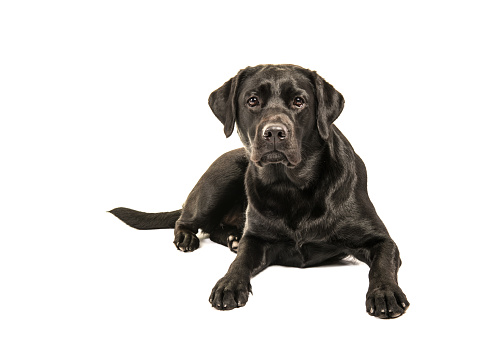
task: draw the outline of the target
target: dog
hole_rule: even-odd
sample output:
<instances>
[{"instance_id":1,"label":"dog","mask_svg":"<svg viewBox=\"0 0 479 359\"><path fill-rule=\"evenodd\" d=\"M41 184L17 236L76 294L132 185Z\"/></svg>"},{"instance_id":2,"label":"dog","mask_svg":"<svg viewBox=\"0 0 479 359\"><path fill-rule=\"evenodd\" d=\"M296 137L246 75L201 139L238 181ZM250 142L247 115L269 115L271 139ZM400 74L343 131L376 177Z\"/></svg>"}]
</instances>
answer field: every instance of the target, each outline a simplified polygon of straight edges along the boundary
<instances>
[{"instance_id":1,"label":"dog","mask_svg":"<svg viewBox=\"0 0 479 359\"><path fill-rule=\"evenodd\" d=\"M206 171L188 196L182 209L170 212L145 213L122 207L109 211L128 225L138 229L174 228L174 243L179 251L190 252L199 248L198 229L208 232L211 240L228 247L237 254L225 276L219 280L212 290L209 300L213 307L220 310L229 310L244 306L251 291L250 279L270 265L310 267L337 261L350 256L364 262L370 267L369 286L366 296L366 310L369 315L383 319L400 317L410 305L398 284L397 273L401 263L399 251L368 197L366 167L346 138L333 123L343 111L344 98L338 91L315 72L295 65L261 65L245 68L210 95L208 103L213 113L222 123L226 137L232 136L235 125L244 147L223 154Z\"/></svg>"}]
</instances>

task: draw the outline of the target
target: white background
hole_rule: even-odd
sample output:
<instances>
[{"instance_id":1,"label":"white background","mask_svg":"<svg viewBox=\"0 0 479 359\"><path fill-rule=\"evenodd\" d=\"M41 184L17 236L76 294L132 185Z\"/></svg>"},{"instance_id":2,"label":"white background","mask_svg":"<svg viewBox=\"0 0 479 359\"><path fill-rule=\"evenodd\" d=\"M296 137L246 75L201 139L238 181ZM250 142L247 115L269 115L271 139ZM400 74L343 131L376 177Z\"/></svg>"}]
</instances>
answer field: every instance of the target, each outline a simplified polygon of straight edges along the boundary
<instances>
[{"instance_id":1,"label":"white background","mask_svg":"<svg viewBox=\"0 0 479 359\"><path fill-rule=\"evenodd\" d=\"M477 12L470 1L413 1L409 2L361 1L255 1L200 1L3 1L0 6L1 233L0 264L0 358L236 358L336 357L340 358L477 357L477 263L478 236L477 145L478 97ZM208 165L223 152L241 146L236 134L226 141L220 124L207 106L208 95L244 67L264 63L294 63L317 71L343 94L347 104L337 123L368 167L370 197L400 249L403 261L398 280L412 305L404 317L387 322L367 316L365 309L368 267L362 264L303 269L272 267L252 280L253 293L246 307L228 312L214 311L207 302L212 286L223 276L235 254L205 239L197 252L185 254L174 249L172 230L136 232L105 211L121 205L145 211L177 210Z\"/></svg>"}]
</instances>

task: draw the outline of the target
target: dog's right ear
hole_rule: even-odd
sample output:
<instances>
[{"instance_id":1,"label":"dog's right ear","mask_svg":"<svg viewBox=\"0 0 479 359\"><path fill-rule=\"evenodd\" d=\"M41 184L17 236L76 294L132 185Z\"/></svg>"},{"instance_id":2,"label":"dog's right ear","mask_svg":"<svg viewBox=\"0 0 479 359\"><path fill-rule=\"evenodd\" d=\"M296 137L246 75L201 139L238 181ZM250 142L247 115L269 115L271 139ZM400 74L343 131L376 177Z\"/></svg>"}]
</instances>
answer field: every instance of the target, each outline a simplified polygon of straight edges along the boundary
<instances>
[{"instance_id":1,"label":"dog's right ear","mask_svg":"<svg viewBox=\"0 0 479 359\"><path fill-rule=\"evenodd\" d=\"M222 86L210 94L208 102L211 109L215 115L221 122L224 126L224 132L227 137L231 136L236 121L237 113L236 102L238 85L243 74L244 70L240 70L237 75L229 80Z\"/></svg>"}]
</instances>

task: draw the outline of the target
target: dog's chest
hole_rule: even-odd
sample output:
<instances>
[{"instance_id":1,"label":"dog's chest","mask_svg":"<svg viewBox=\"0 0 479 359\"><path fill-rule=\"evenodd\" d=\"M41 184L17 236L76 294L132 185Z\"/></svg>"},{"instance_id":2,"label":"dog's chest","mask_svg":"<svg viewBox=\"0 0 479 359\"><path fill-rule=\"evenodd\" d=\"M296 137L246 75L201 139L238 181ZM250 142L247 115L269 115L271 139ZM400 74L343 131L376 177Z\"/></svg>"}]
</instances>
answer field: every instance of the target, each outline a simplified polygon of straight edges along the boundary
<instances>
[{"instance_id":1,"label":"dog's chest","mask_svg":"<svg viewBox=\"0 0 479 359\"><path fill-rule=\"evenodd\" d=\"M289 230L287 235L289 240L282 243L288 249L284 251L278 264L283 265L299 267L307 267L319 265L332 259L344 258L344 251L338 246L330 240L330 235L323 233L316 228L312 228L309 226L303 226L305 227L300 227L295 230Z\"/></svg>"},{"instance_id":2,"label":"dog's chest","mask_svg":"<svg viewBox=\"0 0 479 359\"><path fill-rule=\"evenodd\" d=\"M322 229L320 223L316 221L308 221L300 221L296 227L288 227L287 230L289 232L289 236L293 239L299 249L307 244L318 244L327 242L329 237L327 232Z\"/></svg>"},{"instance_id":3,"label":"dog's chest","mask_svg":"<svg viewBox=\"0 0 479 359\"><path fill-rule=\"evenodd\" d=\"M327 211L321 200L296 196L279 196L271 197L250 199L246 215L249 226L255 232L267 232L278 238L287 238L288 241L294 241L299 246L305 243L324 241L328 236L330 226L327 222Z\"/></svg>"},{"instance_id":4,"label":"dog's chest","mask_svg":"<svg viewBox=\"0 0 479 359\"><path fill-rule=\"evenodd\" d=\"M273 213L264 212L259 216L252 216L247 219L252 230L257 233L261 232L262 235L274 240L293 242L298 248L303 246L308 243L313 243L317 244L322 243L328 240L329 234L322 224L321 219L313 219L309 216L300 217L297 215L293 216L289 216L285 214L278 215Z\"/></svg>"},{"instance_id":5,"label":"dog's chest","mask_svg":"<svg viewBox=\"0 0 479 359\"><path fill-rule=\"evenodd\" d=\"M257 238L261 238L283 249L276 264L297 267L306 267L318 265L334 258L340 258L344 257L343 251L332 239L332 227L327 225L326 217L322 216L317 218L312 218L309 212L302 216L297 216L289 217L287 213L275 213L271 211L267 211L260 213L250 208L247 212L247 231L253 233Z\"/></svg>"}]
</instances>

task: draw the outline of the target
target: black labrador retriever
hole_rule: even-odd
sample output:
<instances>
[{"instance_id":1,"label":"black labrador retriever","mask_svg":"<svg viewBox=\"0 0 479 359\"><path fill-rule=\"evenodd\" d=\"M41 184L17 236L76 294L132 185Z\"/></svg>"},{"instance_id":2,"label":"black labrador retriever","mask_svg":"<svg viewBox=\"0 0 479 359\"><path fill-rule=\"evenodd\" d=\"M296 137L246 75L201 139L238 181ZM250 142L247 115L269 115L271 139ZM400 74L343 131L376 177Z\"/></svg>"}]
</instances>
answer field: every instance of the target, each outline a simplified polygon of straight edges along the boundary
<instances>
[{"instance_id":1,"label":"black labrador retriever","mask_svg":"<svg viewBox=\"0 0 479 359\"><path fill-rule=\"evenodd\" d=\"M369 314L381 318L395 318L401 316L410 304L398 285L397 274L401 262L398 249L376 212L368 196L365 165L344 136L333 123L344 107L343 96L315 72L293 65L261 65L244 69L209 96L209 104L213 112L223 125L226 138L232 134L235 124L244 147L224 154L216 160L204 174L187 198L182 210L159 213L145 213L125 208L116 208L110 212L132 227L142 229L175 228L175 246L182 251L194 251L199 247L198 230L209 233L211 240L226 246L238 253L225 276L217 282L211 293L210 302L217 309L228 310L245 305L251 290L250 279L268 266L277 265L300 267L316 266L352 256L370 265L369 287L366 297L366 309Z\"/></svg>"}]
</instances>

